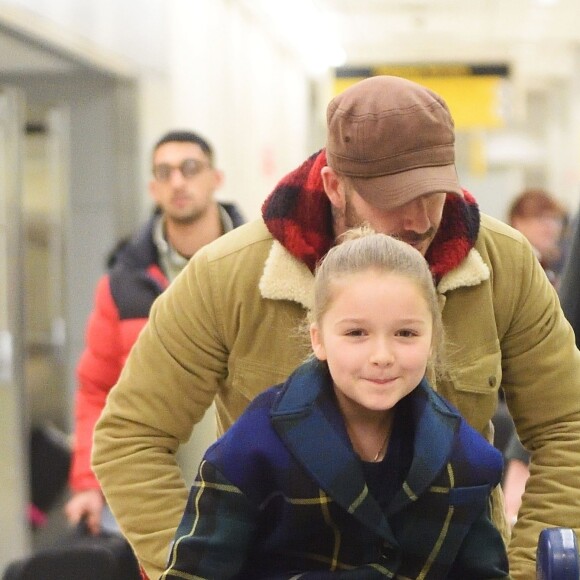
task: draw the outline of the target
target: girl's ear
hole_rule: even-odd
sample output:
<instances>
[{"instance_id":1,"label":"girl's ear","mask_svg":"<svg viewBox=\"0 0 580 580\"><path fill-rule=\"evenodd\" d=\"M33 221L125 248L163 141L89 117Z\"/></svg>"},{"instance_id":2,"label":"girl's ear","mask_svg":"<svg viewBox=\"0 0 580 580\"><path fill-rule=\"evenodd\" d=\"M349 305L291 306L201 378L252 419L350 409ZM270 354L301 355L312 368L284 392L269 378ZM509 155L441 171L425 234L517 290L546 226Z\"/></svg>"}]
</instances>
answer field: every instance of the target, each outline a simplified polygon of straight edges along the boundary
<instances>
[{"instance_id":1,"label":"girl's ear","mask_svg":"<svg viewBox=\"0 0 580 580\"><path fill-rule=\"evenodd\" d=\"M322 360L326 360L326 354L324 346L322 340L320 329L316 323L312 323L310 326L310 336L312 349L314 354L317 359Z\"/></svg>"}]
</instances>

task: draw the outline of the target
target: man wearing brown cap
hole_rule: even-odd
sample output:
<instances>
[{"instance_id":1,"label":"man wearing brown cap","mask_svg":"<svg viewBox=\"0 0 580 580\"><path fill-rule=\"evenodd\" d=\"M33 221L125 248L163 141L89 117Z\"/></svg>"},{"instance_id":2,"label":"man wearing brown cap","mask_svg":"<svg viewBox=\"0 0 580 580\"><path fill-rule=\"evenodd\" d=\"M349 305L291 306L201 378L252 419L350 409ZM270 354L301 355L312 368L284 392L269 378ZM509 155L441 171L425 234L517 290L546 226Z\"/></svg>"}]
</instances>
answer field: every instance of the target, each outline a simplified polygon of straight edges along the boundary
<instances>
[{"instance_id":1,"label":"man wearing brown cap","mask_svg":"<svg viewBox=\"0 0 580 580\"><path fill-rule=\"evenodd\" d=\"M399 78L382 76L361 81L334 99L329 106L327 147L312 156L280 182L263 205L262 218L219 239L194 256L178 280L158 299L96 428L93 466L112 510L151 578L160 575L188 495L175 460L175 452L215 399L219 432L226 430L258 392L283 380L309 353L298 330L310 305L314 266L345 230L362 223L399 237L418 249L428 260L439 295L448 343L448 377L435 383L437 390L455 404L475 428L492 438L490 422L502 386L523 443L532 451L532 473L510 547L512 577L523 580L535 577L534 557L539 531L547 526L580 526L580 354L552 287L523 235L480 212L473 196L459 186L454 164L454 127L449 111L440 97L420 85ZM495 522L503 528L503 505L497 491L492 508Z\"/></svg>"}]
</instances>

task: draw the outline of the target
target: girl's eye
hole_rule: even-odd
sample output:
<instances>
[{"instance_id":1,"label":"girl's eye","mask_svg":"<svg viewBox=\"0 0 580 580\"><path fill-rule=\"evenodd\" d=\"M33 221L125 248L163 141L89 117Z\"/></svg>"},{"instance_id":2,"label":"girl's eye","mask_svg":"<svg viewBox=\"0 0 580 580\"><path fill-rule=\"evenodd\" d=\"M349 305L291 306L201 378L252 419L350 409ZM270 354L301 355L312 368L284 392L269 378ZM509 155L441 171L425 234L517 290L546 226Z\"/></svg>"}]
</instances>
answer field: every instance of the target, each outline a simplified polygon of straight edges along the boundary
<instances>
[{"instance_id":1,"label":"girl's eye","mask_svg":"<svg viewBox=\"0 0 580 580\"><path fill-rule=\"evenodd\" d=\"M363 336L365 335L365 331L361 329L352 329L345 332L346 336L350 336L355 337Z\"/></svg>"},{"instance_id":2,"label":"girl's eye","mask_svg":"<svg viewBox=\"0 0 580 580\"><path fill-rule=\"evenodd\" d=\"M397 332L397 336L399 336L407 338L414 337L418 336L418 333L416 331L408 329L402 329Z\"/></svg>"}]
</instances>

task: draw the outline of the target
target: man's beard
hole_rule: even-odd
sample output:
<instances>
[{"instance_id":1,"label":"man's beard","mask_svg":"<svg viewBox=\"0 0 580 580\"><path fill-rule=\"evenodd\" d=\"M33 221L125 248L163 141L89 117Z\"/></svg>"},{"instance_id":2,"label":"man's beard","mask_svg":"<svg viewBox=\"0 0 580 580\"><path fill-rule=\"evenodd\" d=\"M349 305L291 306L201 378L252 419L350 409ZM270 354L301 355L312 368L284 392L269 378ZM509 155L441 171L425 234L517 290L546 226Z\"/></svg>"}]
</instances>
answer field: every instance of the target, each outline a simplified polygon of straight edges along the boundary
<instances>
[{"instance_id":1,"label":"man's beard","mask_svg":"<svg viewBox=\"0 0 580 580\"><path fill-rule=\"evenodd\" d=\"M351 202L348 195L345 200L345 204L344 209L338 209L333 206L332 210L335 221L342 220L345 230L348 230L364 226L374 230L370 224L360 216ZM436 228L431 226L425 233L418 233L413 231L393 232L382 232L411 245L415 245L425 241L430 240L435 236Z\"/></svg>"},{"instance_id":2,"label":"man's beard","mask_svg":"<svg viewBox=\"0 0 580 580\"><path fill-rule=\"evenodd\" d=\"M166 211L166 219L170 220L174 223L178 225L191 225L199 221L205 214L206 209L197 207L195 207L186 214L180 214L179 212L171 211Z\"/></svg>"},{"instance_id":3,"label":"man's beard","mask_svg":"<svg viewBox=\"0 0 580 580\"><path fill-rule=\"evenodd\" d=\"M342 223L345 231L359 227L366 226L370 226L366 221L361 218L347 196L345 200L345 205L343 210L331 205L331 209L334 223Z\"/></svg>"}]
</instances>

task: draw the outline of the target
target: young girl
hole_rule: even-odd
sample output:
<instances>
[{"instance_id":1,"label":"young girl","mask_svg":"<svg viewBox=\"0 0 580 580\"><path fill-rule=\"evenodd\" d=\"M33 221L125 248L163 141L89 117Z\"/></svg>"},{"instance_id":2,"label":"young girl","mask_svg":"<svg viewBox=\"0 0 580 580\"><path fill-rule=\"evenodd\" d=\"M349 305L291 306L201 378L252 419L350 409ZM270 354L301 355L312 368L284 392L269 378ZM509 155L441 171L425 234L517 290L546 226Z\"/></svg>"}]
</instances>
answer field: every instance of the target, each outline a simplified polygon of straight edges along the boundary
<instances>
[{"instance_id":1,"label":"young girl","mask_svg":"<svg viewBox=\"0 0 580 580\"><path fill-rule=\"evenodd\" d=\"M429 268L418 250L386 235L359 230L348 233L346 241L332 248L316 271L310 337L315 356L296 370L283 385L275 386L256 398L239 420L205 453L162 578L249 579L337 578L369 580L376 578L477 580L508 577L507 557L502 538L489 519L489 493L501 481L502 456L462 419L456 410L433 391L424 377L429 363L437 361L442 335L441 315Z\"/></svg>"}]
</instances>

